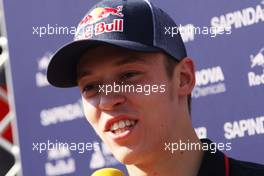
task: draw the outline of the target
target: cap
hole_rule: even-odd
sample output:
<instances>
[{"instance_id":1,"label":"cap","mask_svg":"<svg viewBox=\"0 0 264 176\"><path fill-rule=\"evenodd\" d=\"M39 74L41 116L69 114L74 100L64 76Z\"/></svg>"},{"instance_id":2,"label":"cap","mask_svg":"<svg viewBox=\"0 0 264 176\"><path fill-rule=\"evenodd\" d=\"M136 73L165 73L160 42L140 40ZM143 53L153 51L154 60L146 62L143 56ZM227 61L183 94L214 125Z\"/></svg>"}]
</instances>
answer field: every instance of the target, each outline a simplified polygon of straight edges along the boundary
<instances>
[{"instance_id":1,"label":"cap","mask_svg":"<svg viewBox=\"0 0 264 176\"><path fill-rule=\"evenodd\" d=\"M73 42L67 44L58 50L51 59L47 71L47 78L50 84L56 87L73 87L77 85L77 75L76 66L82 54L88 49L98 45L104 44L111 45L137 51L154 52L161 51L171 56L175 59L180 60L187 56L185 46L179 32L172 37L171 35L166 35L165 30L166 27L177 27L172 18L166 13L159 8L155 6L150 2L146 0L102 0L89 10L79 24L76 31Z\"/></svg>"}]
</instances>

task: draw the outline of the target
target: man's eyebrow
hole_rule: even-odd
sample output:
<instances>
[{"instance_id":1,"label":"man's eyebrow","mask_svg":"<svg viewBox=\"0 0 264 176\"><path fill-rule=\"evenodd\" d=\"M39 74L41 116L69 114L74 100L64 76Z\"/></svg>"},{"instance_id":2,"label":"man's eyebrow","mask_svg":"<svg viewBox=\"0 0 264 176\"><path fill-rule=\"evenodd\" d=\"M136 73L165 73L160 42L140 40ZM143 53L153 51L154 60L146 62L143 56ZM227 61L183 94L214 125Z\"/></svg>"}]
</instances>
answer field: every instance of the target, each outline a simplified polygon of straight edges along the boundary
<instances>
[{"instance_id":1,"label":"man's eyebrow","mask_svg":"<svg viewBox=\"0 0 264 176\"><path fill-rule=\"evenodd\" d=\"M140 63L149 64L151 59L148 58L146 59L142 57L130 55L130 56L125 57L120 60L117 61L112 64L115 66L120 66L128 64L136 63ZM82 77L92 75L92 71L88 70L82 70L77 73L77 81L81 79Z\"/></svg>"},{"instance_id":2,"label":"man's eyebrow","mask_svg":"<svg viewBox=\"0 0 264 176\"><path fill-rule=\"evenodd\" d=\"M92 73L89 69L88 71L86 70L82 70L78 72L77 73L77 78L76 79L77 81L81 79L82 77L91 75Z\"/></svg>"},{"instance_id":3,"label":"man's eyebrow","mask_svg":"<svg viewBox=\"0 0 264 176\"><path fill-rule=\"evenodd\" d=\"M119 66L127 64L137 63L141 63L148 64L151 59L148 58L148 59L142 57L130 55L131 56L125 57L122 59L114 63L114 65Z\"/></svg>"}]
</instances>

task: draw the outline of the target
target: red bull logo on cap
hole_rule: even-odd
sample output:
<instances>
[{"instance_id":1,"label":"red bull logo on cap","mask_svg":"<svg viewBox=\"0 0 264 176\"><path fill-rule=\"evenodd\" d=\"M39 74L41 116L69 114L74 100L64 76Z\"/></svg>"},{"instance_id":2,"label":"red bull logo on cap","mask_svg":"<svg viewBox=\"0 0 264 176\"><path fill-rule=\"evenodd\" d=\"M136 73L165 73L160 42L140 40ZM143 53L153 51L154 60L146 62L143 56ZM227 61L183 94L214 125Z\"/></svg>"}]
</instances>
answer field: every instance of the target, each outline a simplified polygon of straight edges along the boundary
<instances>
[{"instance_id":1,"label":"red bull logo on cap","mask_svg":"<svg viewBox=\"0 0 264 176\"><path fill-rule=\"evenodd\" d=\"M100 22L101 20L106 18L110 16L111 15L119 17L123 17L124 16L122 12L123 6L117 6L116 8L108 7L98 7L94 9L87 15L83 18L79 24L74 40L80 40L92 38L95 35L104 34L102 33L109 32L123 32L123 19L117 18L112 21L112 23L110 22L111 23Z\"/></svg>"},{"instance_id":2,"label":"red bull logo on cap","mask_svg":"<svg viewBox=\"0 0 264 176\"><path fill-rule=\"evenodd\" d=\"M107 7L99 7L94 9L86 16L82 19L79 25L81 26L84 25L91 24L89 25L96 23L101 20L108 17L108 16L112 15L120 17L121 17L125 16L120 12L122 12L123 6L117 6L117 8Z\"/></svg>"}]
</instances>

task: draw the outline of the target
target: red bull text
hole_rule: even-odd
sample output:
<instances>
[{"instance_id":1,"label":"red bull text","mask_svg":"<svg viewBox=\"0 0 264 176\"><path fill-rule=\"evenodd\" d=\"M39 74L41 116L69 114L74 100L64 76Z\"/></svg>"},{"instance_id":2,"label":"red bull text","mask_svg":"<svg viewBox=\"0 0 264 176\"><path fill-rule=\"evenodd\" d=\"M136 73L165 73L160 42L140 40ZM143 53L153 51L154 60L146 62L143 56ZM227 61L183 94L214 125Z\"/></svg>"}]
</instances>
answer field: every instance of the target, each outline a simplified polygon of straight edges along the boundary
<instances>
[{"instance_id":1,"label":"red bull text","mask_svg":"<svg viewBox=\"0 0 264 176\"><path fill-rule=\"evenodd\" d=\"M113 23L98 22L105 18L109 17L111 15L121 17L125 16L121 13L122 11L123 6L118 6L117 8L107 7L99 7L94 9L86 16L81 21L78 27L77 32L75 38L75 40L88 39L96 35L102 34L106 32L123 32L123 19L115 19L111 22Z\"/></svg>"}]
</instances>

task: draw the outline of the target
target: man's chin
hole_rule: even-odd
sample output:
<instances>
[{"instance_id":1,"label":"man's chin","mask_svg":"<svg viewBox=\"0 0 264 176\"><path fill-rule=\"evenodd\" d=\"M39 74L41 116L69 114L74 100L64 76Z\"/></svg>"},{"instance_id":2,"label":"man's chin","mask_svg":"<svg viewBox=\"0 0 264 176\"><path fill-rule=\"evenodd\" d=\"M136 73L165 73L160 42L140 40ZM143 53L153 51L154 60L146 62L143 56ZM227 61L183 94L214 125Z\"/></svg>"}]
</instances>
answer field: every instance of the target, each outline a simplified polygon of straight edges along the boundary
<instances>
[{"instance_id":1,"label":"man's chin","mask_svg":"<svg viewBox=\"0 0 264 176\"><path fill-rule=\"evenodd\" d=\"M114 151L113 154L116 159L123 164L128 165L134 164L138 162L136 161L140 158L139 155L138 155L133 151L129 149L121 149Z\"/></svg>"}]
</instances>

